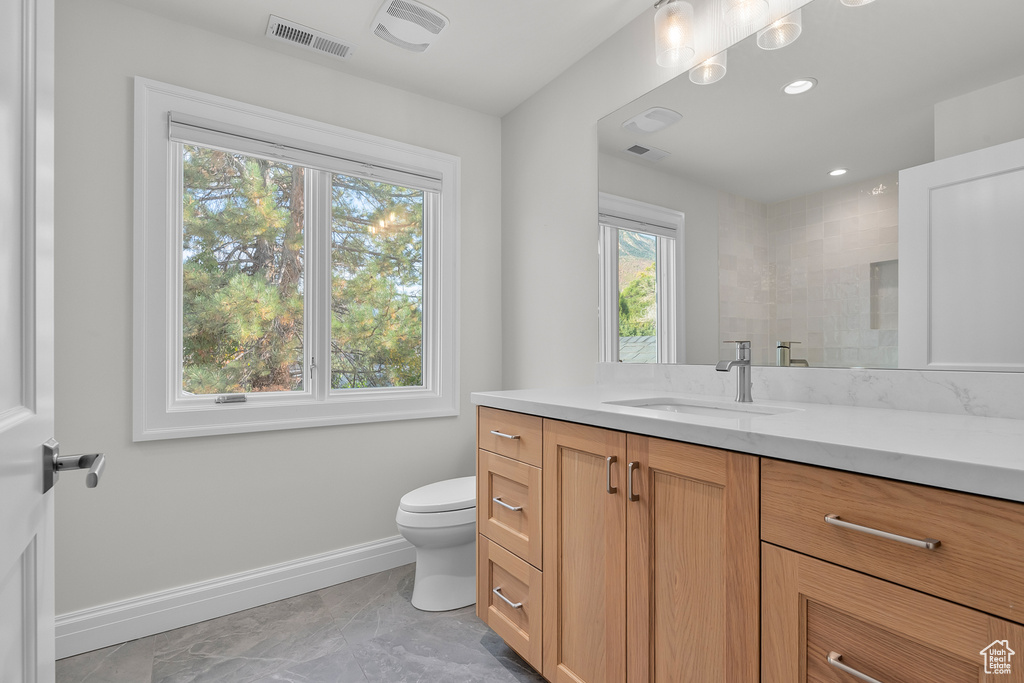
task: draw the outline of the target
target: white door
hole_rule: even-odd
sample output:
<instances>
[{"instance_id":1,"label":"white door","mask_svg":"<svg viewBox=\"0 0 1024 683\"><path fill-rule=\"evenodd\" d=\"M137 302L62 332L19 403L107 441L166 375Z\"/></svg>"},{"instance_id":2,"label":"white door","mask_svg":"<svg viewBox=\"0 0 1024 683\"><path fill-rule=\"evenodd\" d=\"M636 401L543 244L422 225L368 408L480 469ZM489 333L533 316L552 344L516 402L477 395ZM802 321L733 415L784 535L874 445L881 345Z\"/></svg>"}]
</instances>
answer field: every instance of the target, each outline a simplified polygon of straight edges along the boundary
<instances>
[{"instance_id":1,"label":"white door","mask_svg":"<svg viewBox=\"0 0 1024 683\"><path fill-rule=\"evenodd\" d=\"M53 682L54 676L53 532L53 492L43 494L42 446L53 434L53 0L2 0L0 22L0 682Z\"/></svg>"},{"instance_id":2,"label":"white door","mask_svg":"<svg viewBox=\"0 0 1024 683\"><path fill-rule=\"evenodd\" d=\"M1024 268L1020 267L1024 246L1024 138L904 170L899 173L899 367L980 371L1024 371L1024 317L1020 297L1024 287Z\"/></svg>"}]
</instances>

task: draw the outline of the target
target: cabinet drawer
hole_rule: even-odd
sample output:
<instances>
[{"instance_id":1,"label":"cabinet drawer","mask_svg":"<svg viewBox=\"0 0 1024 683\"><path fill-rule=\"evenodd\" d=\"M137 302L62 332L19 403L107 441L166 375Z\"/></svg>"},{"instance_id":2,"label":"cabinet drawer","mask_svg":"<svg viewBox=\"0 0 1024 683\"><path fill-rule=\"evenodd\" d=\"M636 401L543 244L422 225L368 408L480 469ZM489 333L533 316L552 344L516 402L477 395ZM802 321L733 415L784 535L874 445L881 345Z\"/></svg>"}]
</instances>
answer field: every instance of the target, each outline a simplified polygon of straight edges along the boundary
<instances>
[{"instance_id":1,"label":"cabinet drawer","mask_svg":"<svg viewBox=\"0 0 1024 683\"><path fill-rule=\"evenodd\" d=\"M1019 653L1024 645L1024 627L1017 624L765 543L762 550L762 683L842 683L873 679L881 682L972 683L989 679L985 672L1002 666L999 650ZM1024 682L1024 666L1010 654L1009 668L996 678L1001 681ZM872 678L863 680L842 667L846 667Z\"/></svg>"},{"instance_id":2,"label":"cabinet drawer","mask_svg":"<svg viewBox=\"0 0 1024 683\"><path fill-rule=\"evenodd\" d=\"M762 539L785 547L1019 622L1024 622L1024 504L797 464L762 459ZM933 549L920 548L900 541L826 523L827 515L838 515L838 520L914 539L933 539L941 542Z\"/></svg>"},{"instance_id":3,"label":"cabinet drawer","mask_svg":"<svg viewBox=\"0 0 1024 683\"><path fill-rule=\"evenodd\" d=\"M541 536L542 514L541 501L542 469L483 450L478 450L478 500L477 505L478 531L536 567L541 568L542 549Z\"/></svg>"},{"instance_id":4,"label":"cabinet drawer","mask_svg":"<svg viewBox=\"0 0 1024 683\"><path fill-rule=\"evenodd\" d=\"M477 615L532 666L539 671L542 665L542 572L481 535L478 539Z\"/></svg>"},{"instance_id":5,"label":"cabinet drawer","mask_svg":"<svg viewBox=\"0 0 1024 683\"><path fill-rule=\"evenodd\" d=\"M542 448L543 418L484 407L478 407L478 447L538 467L542 466Z\"/></svg>"}]
</instances>

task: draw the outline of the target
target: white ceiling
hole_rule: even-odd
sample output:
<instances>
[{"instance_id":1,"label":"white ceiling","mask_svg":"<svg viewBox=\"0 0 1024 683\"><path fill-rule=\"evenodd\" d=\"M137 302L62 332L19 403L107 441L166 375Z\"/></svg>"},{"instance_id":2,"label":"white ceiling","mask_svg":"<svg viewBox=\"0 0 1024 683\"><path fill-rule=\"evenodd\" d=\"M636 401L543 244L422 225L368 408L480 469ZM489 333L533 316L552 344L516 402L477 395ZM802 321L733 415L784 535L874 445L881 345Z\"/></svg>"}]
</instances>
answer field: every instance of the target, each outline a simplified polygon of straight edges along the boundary
<instances>
[{"instance_id":1,"label":"white ceiling","mask_svg":"<svg viewBox=\"0 0 1024 683\"><path fill-rule=\"evenodd\" d=\"M758 49L752 37L728 50L728 74L719 84L694 86L684 74L603 119L598 126L602 152L760 201L775 202L842 184L864 180L934 160L934 104L1024 73L1024 3L1020 0L987 0L971 4L958 0L883 0L858 8L845 7L837 0L815 0L803 8L804 32L793 45L771 52ZM654 105L682 113L682 121L662 131L647 135L632 134L620 127L624 121ZM805 95L784 96L780 88L791 80L809 76L819 79L819 86ZM653 163L622 151L635 143L671 151L671 156ZM849 167L850 173L840 179L828 178L827 171L836 167Z\"/></svg>"},{"instance_id":2,"label":"white ceiling","mask_svg":"<svg viewBox=\"0 0 1024 683\"><path fill-rule=\"evenodd\" d=\"M446 16L450 24L424 53L412 53L373 36L371 23L384 0L146 0L118 0L122 4L336 69L343 72L493 115L503 116L644 11L653 7L653 0L422 0L426 5ZM354 46L351 56L344 62L274 41L264 36L271 13L333 35Z\"/></svg>"}]
</instances>

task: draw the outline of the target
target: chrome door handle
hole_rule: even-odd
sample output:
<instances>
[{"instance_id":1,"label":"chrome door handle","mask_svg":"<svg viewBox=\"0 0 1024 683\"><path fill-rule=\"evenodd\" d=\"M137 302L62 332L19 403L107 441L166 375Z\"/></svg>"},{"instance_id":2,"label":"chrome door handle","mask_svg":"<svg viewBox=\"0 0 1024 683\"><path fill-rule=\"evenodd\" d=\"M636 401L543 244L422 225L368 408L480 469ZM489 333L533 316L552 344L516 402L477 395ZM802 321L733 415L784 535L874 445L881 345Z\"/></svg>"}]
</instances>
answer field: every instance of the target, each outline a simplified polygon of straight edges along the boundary
<instances>
[{"instance_id":1,"label":"chrome door handle","mask_svg":"<svg viewBox=\"0 0 1024 683\"><path fill-rule=\"evenodd\" d=\"M491 434L499 437L511 440L518 440L521 438L520 435L514 435L506 434L496 430L490 430Z\"/></svg>"},{"instance_id":2,"label":"chrome door handle","mask_svg":"<svg viewBox=\"0 0 1024 683\"><path fill-rule=\"evenodd\" d=\"M56 440L51 438L43 444L43 494L51 489L58 479L60 472L68 470L87 469L86 484L87 488L96 488L105 468L105 458L103 453L61 456L59 452L59 444Z\"/></svg>"},{"instance_id":3,"label":"chrome door handle","mask_svg":"<svg viewBox=\"0 0 1024 683\"><path fill-rule=\"evenodd\" d=\"M627 491L629 501L639 501L639 495L634 493L633 484L633 475L635 471L639 470L640 464L639 462L629 462L627 466L628 473L627 474L627 480L628 484Z\"/></svg>"},{"instance_id":4,"label":"chrome door handle","mask_svg":"<svg viewBox=\"0 0 1024 683\"><path fill-rule=\"evenodd\" d=\"M916 539L891 533L841 520L839 516L834 514L829 514L824 517L825 522L832 525L851 530L892 540L919 548L931 550L938 548L941 544L939 540L930 538L920 539Z\"/></svg>"},{"instance_id":5,"label":"chrome door handle","mask_svg":"<svg viewBox=\"0 0 1024 683\"><path fill-rule=\"evenodd\" d=\"M514 603L506 597L501 593L501 587L495 587L492 591L492 593L500 598L511 607L514 609L518 609L522 608L523 604L522 602L518 602Z\"/></svg>"},{"instance_id":6,"label":"chrome door handle","mask_svg":"<svg viewBox=\"0 0 1024 683\"><path fill-rule=\"evenodd\" d=\"M842 655L833 651L828 654L827 659L828 664L866 683L882 683L878 679L871 677L845 664L841 661Z\"/></svg>"},{"instance_id":7,"label":"chrome door handle","mask_svg":"<svg viewBox=\"0 0 1024 683\"><path fill-rule=\"evenodd\" d=\"M612 465L617 462L617 456L608 456L606 459L606 489L609 494L613 494L617 493L617 487L613 487L611 484L611 479Z\"/></svg>"},{"instance_id":8,"label":"chrome door handle","mask_svg":"<svg viewBox=\"0 0 1024 683\"><path fill-rule=\"evenodd\" d=\"M509 504L502 501L500 497L493 497L492 501L512 511L522 511L524 507L520 506L513 506Z\"/></svg>"}]
</instances>

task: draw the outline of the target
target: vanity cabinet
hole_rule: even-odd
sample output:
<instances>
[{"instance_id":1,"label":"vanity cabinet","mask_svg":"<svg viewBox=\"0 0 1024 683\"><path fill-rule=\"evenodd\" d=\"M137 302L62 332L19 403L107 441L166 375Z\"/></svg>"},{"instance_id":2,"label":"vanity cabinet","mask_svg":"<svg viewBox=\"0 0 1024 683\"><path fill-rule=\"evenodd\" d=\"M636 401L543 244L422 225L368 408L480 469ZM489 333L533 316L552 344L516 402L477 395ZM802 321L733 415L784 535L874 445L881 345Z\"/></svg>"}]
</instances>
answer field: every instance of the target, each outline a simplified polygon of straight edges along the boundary
<instances>
[{"instance_id":1,"label":"vanity cabinet","mask_svg":"<svg viewBox=\"0 0 1024 683\"><path fill-rule=\"evenodd\" d=\"M542 558L531 564L523 544L534 541L533 532L505 537L510 522L499 523L491 495L500 481L517 477L504 473L530 467L520 460L511 468L483 445L478 451L480 541L477 614L552 683L647 683L685 681L749 683L758 679L759 605L758 459L747 455L565 422L544 419L542 431ZM481 408L478 444L485 435L522 417ZM529 494L508 494L507 500L528 509ZM530 585L540 576L542 591ZM540 661L536 661L537 642L542 643ZM544 605L538 618L537 601ZM495 586L507 601L494 594Z\"/></svg>"},{"instance_id":2,"label":"vanity cabinet","mask_svg":"<svg viewBox=\"0 0 1024 683\"><path fill-rule=\"evenodd\" d=\"M1024 506L1016 503L765 458L761 465L762 505L762 683L872 680L965 682L987 680L985 668L1007 648L1020 657L1024 651L1024 612L1024 582L1020 581L1024 558ZM1024 660L1005 655L1010 671L999 673L999 681L1024 681ZM842 667L849 667L869 678L859 678Z\"/></svg>"},{"instance_id":3,"label":"vanity cabinet","mask_svg":"<svg viewBox=\"0 0 1024 683\"><path fill-rule=\"evenodd\" d=\"M532 666L539 670L542 666L543 600L542 561L542 482L541 473L543 420L538 417L480 407L478 411L477 430L477 616L486 623Z\"/></svg>"}]
</instances>

